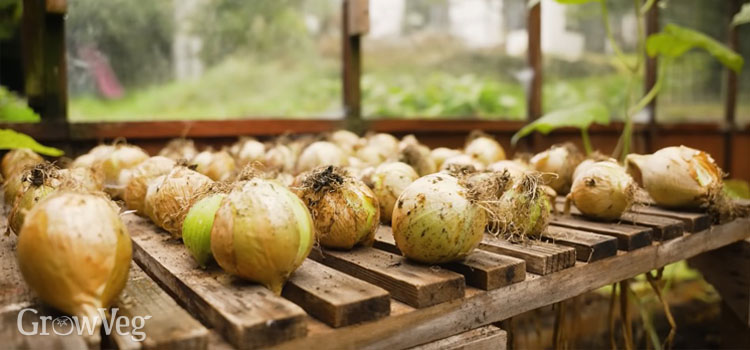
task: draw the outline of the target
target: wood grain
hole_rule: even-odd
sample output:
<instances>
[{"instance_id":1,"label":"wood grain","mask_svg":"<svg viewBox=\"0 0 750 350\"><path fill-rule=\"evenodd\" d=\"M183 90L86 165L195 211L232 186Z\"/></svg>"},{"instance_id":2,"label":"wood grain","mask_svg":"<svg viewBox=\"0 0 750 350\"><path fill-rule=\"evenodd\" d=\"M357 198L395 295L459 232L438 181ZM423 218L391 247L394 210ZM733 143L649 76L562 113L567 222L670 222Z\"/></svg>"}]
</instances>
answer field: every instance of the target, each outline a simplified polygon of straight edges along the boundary
<instances>
[{"instance_id":1,"label":"wood grain","mask_svg":"<svg viewBox=\"0 0 750 350\"><path fill-rule=\"evenodd\" d=\"M492 325L488 325L453 336L411 348L411 350L503 350L507 349L507 334L504 330Z\"/></svg>"},{"instance_id":2,"label":"wood grain","mask_svg":"<svg viewBox=\"0 0 750 350\"><path fill-rule=\"evenodd\" d=\"M645 214L670 218L680 220L683 222L684 228L687 232L696 232L708 229L711 225L711 219L709 215L704 213L681 212L669 210L653 206L635 205L630 210L629 212Z\"/></svg>"},{"instance_id":3,"label":"wood grain","mask_svg":"<svg viewBox=\"0 0 750 350\"><path fill-rule=\"evenodd\" d=\"M551 225L547 228L543 234L543 238L558 244L572 247L576 249L576 257L578 261L590 262L616 255L617 251L617 240L615 237L593 233L581 230Z\"/></svg>"},{"instance_id":4,"label":"wood grain","mask_svg":"<svg viewBox=\"0 0 750 350\"><path fill-rule=\"evenodd\" d=\"M553 244L533 241L522 244L515 244L486 234L481 242L479 248L486 251L498 254L506 255L525 260L526 262L526 271L541 275L545 275L571 267L575 264L576 258L576 252L574 248L566 247Z\"/></svg>"},{"instance_id":5,"label":"wood grain","mask_svg":"<svg viewBox=\"0 0 750 350\"><path fill-rule=\"evenodd\" d=\"M630 251L649 246L652 242L653 229L645 227L623 224L595 222L569 216L557 216L551 219L550 223L556 226L565 227L617 237L619 250Z\"/></svg>"}]
</instances>

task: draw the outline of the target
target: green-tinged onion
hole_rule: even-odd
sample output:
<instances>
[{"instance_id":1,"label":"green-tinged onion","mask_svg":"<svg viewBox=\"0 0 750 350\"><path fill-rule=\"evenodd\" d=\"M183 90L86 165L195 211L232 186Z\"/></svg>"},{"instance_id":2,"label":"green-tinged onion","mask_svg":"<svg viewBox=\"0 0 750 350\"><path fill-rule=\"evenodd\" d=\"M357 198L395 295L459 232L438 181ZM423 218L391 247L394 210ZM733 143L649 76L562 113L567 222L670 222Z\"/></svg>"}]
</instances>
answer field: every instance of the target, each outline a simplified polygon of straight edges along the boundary
<instances>
[{"instance_id":1,"label":"green-tinged onion","mask_svg":"<svg viewBox=\"0 0 750 350\"><path fill-rule=\"evenodd\" d=\"M183 241L186 247L201 267L206 267L209 262L212 258L210 240L215 215L222 201L225 197L225 194L215 194L209 195L196 202L189 210L183 222L182 235Z\"/></svg>"},{"instance_id":2,"label":"green-tinged onion","mask_svg":"<svg viewBox=\"0 0 750 350\"><path fill-rule=\"evenodd\" d=\"M514 183L503 193L498 202L490 204L493 214L490 224L490 229L492 233L513 241L524 240L528 237L539 237L548 224L552 206L548 195L543 186L539 175L534 173L526 173L519 179L514 179Z\"/></svg>"}]
</instances>

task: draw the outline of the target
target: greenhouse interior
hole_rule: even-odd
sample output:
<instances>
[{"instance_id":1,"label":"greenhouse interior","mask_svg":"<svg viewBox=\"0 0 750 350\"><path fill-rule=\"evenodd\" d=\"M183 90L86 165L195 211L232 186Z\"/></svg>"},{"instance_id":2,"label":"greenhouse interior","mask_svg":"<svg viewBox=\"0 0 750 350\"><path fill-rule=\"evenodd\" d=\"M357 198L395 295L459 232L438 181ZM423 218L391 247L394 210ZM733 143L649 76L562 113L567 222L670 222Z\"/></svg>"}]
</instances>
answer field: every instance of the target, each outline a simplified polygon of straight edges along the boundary
<instances>
[{"instance_id":1,"label":"greenhouse interior","mask_svg":"<svg viewBox=\"0 0 750 350\"><path fill-rule=\"evenodd\" d=\"M750 66L750 0L0 0L0 198L0 349L750 349Z\"/></svg>"}]
</instances>

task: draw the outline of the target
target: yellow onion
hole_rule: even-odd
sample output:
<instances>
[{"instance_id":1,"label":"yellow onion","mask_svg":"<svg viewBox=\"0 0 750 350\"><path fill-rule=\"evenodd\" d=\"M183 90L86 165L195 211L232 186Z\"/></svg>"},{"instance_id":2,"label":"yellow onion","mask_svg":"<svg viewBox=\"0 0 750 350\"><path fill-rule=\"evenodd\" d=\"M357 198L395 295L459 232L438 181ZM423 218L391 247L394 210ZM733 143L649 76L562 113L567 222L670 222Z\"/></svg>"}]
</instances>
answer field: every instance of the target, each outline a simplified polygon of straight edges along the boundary
<instances>
[{"instance_id":1,"label":"yellow onion","mask_svg":"<svg viewBox=\"0 0 750 350\"><path fill-rule=\"evenodd\" d=\"M485 168L485 164L472 157L468 155L464 154L459 154L461 155L451 157L445 160L440 168L441 172L447 170L453 167L466 168L470 168L476 171L483 171Z\"/></svg>"},{"instance_id":2,"label":"yellow onion","mask_svg":"<svg viewBox=\"0 0 750 350\"><path fill-rule=\"evenodd\" d=\"M158 155L169 158L176 161L181 160L188 160L192 159L196 156L198 152L194 144L194 141L190 139L178 138L172 140L160 151Z\"/></svg>"},{"instance_id":3,"label":"yellow onion","mask_svg":"<svg viewBox=\"0 0 750 350\"><path fill-rule=\"evenodd\" d=\"M506 159L506 156L503 148L492 136L479 132L474 132L469 136L469 140L464 149L464 153L479 161L486 166L495 162Z\"/></svg>"},{"instance_id":4,"label":"yellow onion","mask_svg":"<svg viewBox=\"0 0 750 350\"><path fill-rule=\"evenodd\" d=\"M461 155L462 153L461 151L444 147L439 147L431 150L431 157L435 163L437 168L440 169L446 160L455 156Z\"/></svg>"},{"instance_id":5,"label":"yellow onion","mask_svg":"<svg viewBox=\"0 0 750 350\"><path fill-rule=\"evenodd\" d=\"M551 187L559 194L567 194L570 190L572 184L574 171L583 159L583 156L573 143L567 143L560 145L554 145L549 149L536 155L531 158L530 162L533 168L541 173L545 184Z\"/></svg>"},{"instance_id":6,"label":"yellow onion","mask_svg":"<svg viewBox=\"0 0 750 350\"><path fill-rule=\"evenodd\" d=\"M428 175L437 172L438 169L433 158L432 160L430 149L424 145L412 143L414 144L407 144L401 151L398 160L409 165L421 176Z\"/></svg>"},{"instance_id":7,"label":"yellow onion","mask_svg":"<svg viewBox=\"0 0 750 350\"><path fill-rule=\"evenodd\" d=\"M385 133L378 133L367 136L366 141L367 146L373 146L379 148L384 155L389 156L397 153L399 150L399 140L392 135Z\"/></svg>"},{"instance_id":8,"label":"yellow onion","mask_svg":"<svg viewBox=\"0 0 750 350\"><path fill-rule=\"evenodd\" d=\"M212 258L210 242L211 232L213 225L215 215L226 194L218 193L208 195L195 203L188 212L183 223L182 232L183 243L199 265L205 268Z\"/></svg>"},{"instance_id":9,"label":"yellow onion","mask_svg":"<svg viewBox=\"0 0 750 350\"><path fill-rule=\"evenodd\" d=\"M175 167L176 163L172 159L162 156L154 156L144 161L132 170L130 178L123 195L124 200L128 209L137 211L140 215L144 215L144 204L149 182L156 177L167 174Z\"/></svg>"},{"instance_id":10,"label":"yellow onion","mask_svg":"<svg viewBox=\"0 0 750 350\"><path fill-rule=\"evenodd\" d=\"M320 166L326 166L330 165L337 166L347 166L347 156L339 147L332 143L324 141L319 141L311 144L301 153L296 165L296 172L300 173L311 170Z\"/></svg>"},{"instance_id":11,"label":"yellow onion","mask_svg":"<svg viewBox=\"0 0 750 350\"><path fill-rule=\"evenodd\" d=\"M417 180L419 176L412 167L407 164L400 162L392 162L383 164L374 169L373 173L369 176L371 187L378 200L380 207L380 218L383 223L390 224L394 206L399 195L413 182Z\"/></svg>"},{"instance_id":12,"label":"yellow onion","mask_svg":"<svg viewBox=\"0 0 750 350\"><path fill-rule=\"evenodd\" d=\"M570 192L567 197L585 216L596 219L610 221L619 219L623 212L629 208L633 202L637 187L631 176L626 173L625 169L615 162L603 161L585 165L580 170L576 169L576 175ZM566 200L566 211L569 204Z\"/></svg>"},{"instance_id":13,"label":"yellow onion","mask_svg":"<svg viewBox=\"0 0 750 350\"><path fill-rule=\"evenodd\" d=\"M101 159L101 167L104 173L104 183L105 191L114 198L121 198L125 188L130 178L130 169L134 168L139 164L150 157L144 150L137 146L126 144L115 144L113 150Z\"/></svg>"},{"instance_id":14,"label":"yellow onion","mask_svg":"<svg viewBox=\"0 0 750 350\"><path fill-rule=\"evenodd\" d=\"M52 163L46 162L37 165L33 168L23 173L23 181L20 190L13 201L13 205L8 216L8 222L10 230L18 235L24 222L27 214L35 205L58 189L63 182L63 175Z\"/></svg>"},{"instance_id":15,"label":"yellow onion","mask_svg":"<svg viewBox=\"0 0 750 350\"><path fill-rule=\"evenodd\" d=\"M293 190L302 200L311 212L318 241L323 247L339 249L350 249L358 244L366 246L371 246L374 240L374 234L379 225L380 209L377 198L371 189L361 181L352 177L341 168L332 166L318 167L312 171L300 175L295 182Z\"/></svg>"},{"instance_id":16,"label":"yellow onion","mask_svg":"<svg viewBox=\"0 0 750 350\"><path fill-rule=\"evenodd\" d=\"M627 172L644 188L658 205L668 207L679 207L694 208L715 205L727 205L731 204L723 199L722 186L722 172L710 155L702 151L683 146L664 148L650 155L641 155L631 154L626 157ZM724 208L718 208L720 213L724 213Z\"/></svg>"},{"instance_id":17,"label":"yellow onion","mask_svg":"<svg viewBox=\"0 0 750 350\"><path fill-rule=\"evenodd\" d=\"M362 161L365 164L369 166L376 166L382 163L389 157L393 155L393 153L389 154L388 151L376 146L367 144L366 146L359 148L356 152L356 157Z\"/></svg>"},{"instance_id":18,"label":"yellow onion","mask_svg":"<svg viewBox=\"0 0 750 350\"><path fill-rule=\"evenodd\" d=\"M486 169L493 172L499 172L508 171L509 175L513 178L519 178L525 173L530 170L526 165L522 163L517 161L507 160L503 160L490 164Z\"/></svg>"},{"instance_id":19,"label":"yellow onion","mask_svg":"<svg viewBox=\"0 0 750 350\"><path fill-rule=\"evenodd\" d=\"M511 241L523 240L529 237L539 237L548 224L552 205L538 174L532 173L526 173L519 179L514 179L513 183L507 190L503 192L498 202L489 204L494 215L490 223L490 231Z\"/></svg>"},{"instance_id":20,"label":"yellow onion","mask_svg":"<svg viewBox=\"0 0 750 350\"><path fill-rule=\"evenodd\" d=\"M487 222L486 213L469 194L456 177L441 173L421 177L408 186L400 195L392 213L392 228L396 244L404 256L416 261L429 264L442 263L459 260L468 255L481 241Z\"/></svg>"},{"instance_id":21,"label":"yellow onion","mask_svg":"<svg viewBox=\"0 0 750 350\"><path fill-rule=\"evenodd\" d=\"M171 233L172 237L180 237L184 219L191 206L210 191L213 181L206 176L183 166L177 166L166 175L160 176L149 181L144 203L144 213L158 226Z\"/></svg>"},{"instance_id":22,"label":"yellow onion","mask_svg":"<svg viewBox=\"0 0 750 350\"><path fill-rule=\"evenodd\" d=\"M238 183L222 201L215 216L210 241L212 254L219 266L227 272L245 279L263 284L275 293L280 294L284 283L308 255L315 240L313 223L310 214L304 204L294 193L275 181L256 178Z\"/></svg>"},{"instance_id":23,"label":"yellow onion","mask_svg":"<svg viewBox=\"0 0 750 350\"><path fill-rule=\"evenodd\" d=\"M114 145L101 144L94 147L87 153L82 155L78 157L71 163L70 168L75 168L80 167L91 168L99 166L101 161L111 153L115 149Z\"/></svg>"},{"instance_id":24,"label":"yellow onion","mask_svg":"<svg viewBox=\"0 0 750 350\"><path fill-rule=\"evenodd\" d=\"M88 318L93 323L92 317L98 316L98 308L108 307L123 289L126 283L130 266L132 251L130 237L119 216L117 206L110 200L102 196L63 190L51 195L36 205L28 214L28 219L21 229L17 245L18 263L25 281L41 300L65 313Z\"/></svg>"},{"instance_id":25,"label":"yellow onion","mask_svg":"<svg viewBox=\"0 0 750 350\"><path fill-rule=\"evenodd\" d=\"M3 183L4 197L4 201L6 205L12 205L18 195L19 191L23 188L24 179L25 175L24 171L19 170L5 178L5 182Z\"/></svg>"},{"instance_id":26,"label":"yellow onion","mask_svg":"<svg viewBox=\"0 0 750 350\"><path fill-rule=\"evenodd\" d=\"M189 163L196 165L196 171L207 176L215 181L225 181L234 177L237 168L234 158L225 150L214 152L210 150L205 150L194 157Z\"/></svg>"},{"instance_id":27,"label":"yellow onion","mask_svg":"<svg viewBox=\"0 0 750 350\"><path fill-rule=\"evenodd\" d=\"M360 144L360 139L358 135L350 131L346 130L337 130L328 135L328 141L335 144L343 150L349 155L353 155Z\"/></svg>"},{"instance_id":28,"label":"yellow onion","mask_svg":"<svg viewBox=\"0 0 750 350\"><path fill-rule=\"evenodd\" d=\"M263 162L265 155L265 145L253 138L242 138L230 148L230 152L233 156L236 162L237 168L243 168L248 165L255 162Z\"/></svg>"},{"instance_id":29,"label":"yellow onion","mask_svg":"<svg viewBox=\"0 0 750 350\"><path fill-rule=\"evenodd\" d=\"M43 162L43 158L30 149L22 148L18 149L13 149L9 151L4 155L0 164L0 169L2 172L2 177L6 180L10 178L12 174L22 171L25 169L30 168L39 163Z\"/></svg>"},{"instance_id":30,"label":"yellow onion","mask_svg":"<svg viewBox=\"0 0 750 350\"><path fill-rule=\"evenodd\" d=\"M268 150L266 154L263 162L267 169L282 172L290 173L294 171L296 159L292 151L288 146L281 144L277 144Z\"/></svg>"},{"instance_id":31,"label":"yellow onion","mask_svg":"<svg viewBox=\"0 0 750 350\"><path fill-rule=\"evenodd\" d=\"M78 168L63 169L59 170L61 178L64 179L63 184L67 189L76 189L88 192L99 192L104 190L104 176L103 171L99 168L92 168L76 167Z\"/></svg>"}]
</instances>

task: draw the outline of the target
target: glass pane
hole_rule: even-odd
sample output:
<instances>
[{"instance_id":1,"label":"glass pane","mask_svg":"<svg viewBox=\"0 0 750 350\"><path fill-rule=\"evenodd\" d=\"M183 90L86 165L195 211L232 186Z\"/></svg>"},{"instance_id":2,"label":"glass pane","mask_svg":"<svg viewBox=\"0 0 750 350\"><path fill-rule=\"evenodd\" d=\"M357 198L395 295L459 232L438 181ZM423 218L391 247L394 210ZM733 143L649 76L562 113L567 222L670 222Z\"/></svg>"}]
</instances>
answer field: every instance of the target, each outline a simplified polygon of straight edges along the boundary
<instances>
[{"instance_id":1,"label":"glass pane","mask_svg":"<svg viewBox=\"0 0 750 350\"><path fill-rule=\"evenodd\" d=\"M523 82L529 78L525 60L527 41L525 25L526 13L525 0L370 0L370 31L363 41L363 113L367 118L390 117L476 117L488 119L522 119L525 114L525 104Z\"/></svg>"},{"instance_id":2,"label":"glass pane","mask_svg":"<svg viewBox=\"0 0 750 350\"><path fill-rule=\"evenodd\" d=\"M750 24L746 24L738 27L738 33L740 41L740 52L745 60L742 72L738 80L739 89L737 96L737 107L736 118L739 126L744 127L750 125Z\"/></svg>"},{"instance_id":3,"label":"glass pane","mask_svg":"<svg viewBox=\"0 0 750 350\"><path fill-rule=\"evenodd\" d=\"M724 81L726 73L725 68L709 54L701 50L691 50L667 67L664 84L664 88L658 97L657 108L657 118L660 123L695 122L720 122L723 118L724 113L723 106L725 85ZM666 7L661 10L661 25L673 23L699 31L723 43L726 42L729 19L727 6L729 1L679 0L666 2Z\"/></svg>"},{"instance_id":4,"label":"glass pane","mask_svg":"<svg viewBox=\"0 0 750 350\"><path fill-rule=\"evenodd\" d=\"M70 119L76 121L195 119L217 119L257 117L342 117L340 46L341 0L176 0L172 1L90 0L69 0L66 28L67 41Z\"/></svg>"},{"instance_id":5,"label":"glass pane","mask_svg":"<svg viewBox=\"0 0 750 350\"><path fill-rule=\"evenodd\" d=\"M587 102L598 101L605 103L609 109L613 120L623 120L626 100L629 94L633 99L642 94L642 80L640 76L629 74L617 58L604 30L601 6L596 1L580 5L564 5L552 0L542 0L542 44L544 71L543 94L543 107L545 113ZM637 38L637 25L632 3L608 1L608 18L615 40L624 52L625 59L632 65L636 60L635 49Z\"/></svg>"}]
</instances>

